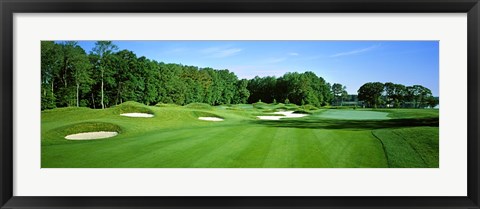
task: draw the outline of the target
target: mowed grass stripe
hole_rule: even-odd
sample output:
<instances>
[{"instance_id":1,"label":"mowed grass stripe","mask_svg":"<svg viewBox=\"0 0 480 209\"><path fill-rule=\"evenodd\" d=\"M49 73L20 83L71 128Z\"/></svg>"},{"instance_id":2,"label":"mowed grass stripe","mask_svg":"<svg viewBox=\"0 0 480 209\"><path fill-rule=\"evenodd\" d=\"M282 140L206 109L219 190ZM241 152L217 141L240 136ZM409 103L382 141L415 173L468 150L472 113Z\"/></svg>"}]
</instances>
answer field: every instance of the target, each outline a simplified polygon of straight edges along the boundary
<instances>
[{"instance_id":1,"label":"mowed grass stripe","mask_svg":"<svg viewBox=\"0 0 480 209\"><path fill-rule=\"evenodd\" d=\"M385 157L384 151L381 143L375 138L371 135L370 131L355 131L348 133L348 137L344 136L349 143L345 150L345 154L343 158L340 159L344 160L338 166L351 168L362 167L370 168L387 167L388 165L387 159Z\"/></svg>"},{"instance_id":2,"label":"mowed grass stripe","mask_svg":"<svg viewBox=\"0 0 480 209\"><path fill-rule=\"evenodd\" d=\"M256 135L251 137L252 142L238 154L237 160L234 162L232 167L245 168L263 168L268 154L270 149L272 148L272 144L274 140L273 134L276 132L276 128L274 128L263 126L257 126L253 128L256 129Z\"/></svg>"},{"instance_id":3,"label":"mowed grass stripe","mask_svg":"<svg viewBox=\"0 0 480 209\"><path fill-rule=\"evenodd\" d=\"M238 128L233 131L234 135L231 135L231 133L224 133L230 135L226 143L213 149L197 159L191 167L200 167L204 168L211 167L213 168L218 167L235 167L234 165L241 153L253 143L259 139L251 136L256 136L263 129L251 126L247 127L243 126L238 126Z\"/></svg>"},{"instance_id":4,"label":"mowed grass stripe","mask_svg":"<svg viewBox=\"0 0 480 209\"><path fill-rule=\"evenodd\" d=\"M269 150L265 150L269 152L264 161L263 167L272 168L276 168L297 167L298 165L296 161L297 155L296 157L297 151L297 143L300 139L295 129L291 128L277 128L272 135L273 139Z\"/></svg>"},{"instance_id":5,"label":"mowed grass stripe","mask_svg":"<svg viewBox=\"0 0 480 209\"><path fill-rule=\"evenodd\" d=\"M336 133L329 130L318 130L314 132L315 136L318 141L316 142L322 151L321 157L323 160L322 167L335 167L340 160L344 156L343 151L349 142L343 140L339 140L335 137L338 137Z\"/></svg>"},{"instance_id":6,"label":"mowed grass stripe","mask_svg":"<svg viewBox=\"0 0 480 209\"><path fill-rule=\"evenodd\" d=\"M438 147L438 127L415 127L411 128L391 129L378 129L371 132L381 140L385 146L386 153L388 156L389 163L391 167L408 168L421 168L430 167L435 168L439 166L438 159L439 150Z\"/></svg>"},{"instance_id":7,"label":"mowed grass stripe","mask_svg":"<svg viewBox=\"0 0 480 209\"><path fill-rule=\"evenodd\" d=\"M424 167L425 165L423 161L416 151L415 152L407 142L400 137L389 130L385 129L386 130L377 130L373 131L374 135L380 139L385 146L385 150L388 157L388 163L390 167L404 168L407 167Z\"/></svg>"},{"instance_id":8,"label":"mowed grass stripe","mask_svg":"<svg viewBox=\"0 0 480 209\"><path fill-rule=\"evenodd\" d=\"M334 139L330 135L325 133L325 130L309 129L297 129L298 134L302 143L298 143L297 150L297 156L301 162L300 167L312 168L325 167L329 167L333 166L330 154L328 154ZM335 158L335 156L332 157Z\"/></svg>"},{"instance_id":9,"label":"mowed grass stripe","mask_svg":"<svg viewBox=\"0 0 480 209\"><path fill-rule=\"evenodd\" d=\"M214 147L226 142L227 140L222 137L223 133L234 131L237 127L230 127L228 128L211 128L192 131L192 130L185 129L174 131L177 134L178 142L167 146L156 146L144 154L138 157L134 160L131 160L125 163L125 166L130 167L146 164L145 167L176 167L180 168L191 167L192 163L201 156L205 154L205 152Z\"/></svg>"},{"instance_id":10,"label":"mowed grass stripe","mask_svg":"<svg viewBox=\"0 0 480 209\"><path fill-rule=\"evenodd\" d=\"M411 147L415 150L425 163L429 167L435 167L433 168L439 167L439 141L438 143L439 135L439 131L438 127L416 127L412 128L397 129L393 132L400 136L411 145Z\"/></svg>"},{"instance_id":11,"label":"mowed grass stripe","mask_svg":"<svg viewBox=\"0 0 480 209\"><path fill-rule=\"evenodd\" d=\"M355 131L333 130L315 130L315 134L322 152L323 163L319 165L322 167L343 167L347 168L358 167L386 167L387 165L381 145L376 139L372 137L369 131Z\"/></svg>"}]
</instances>

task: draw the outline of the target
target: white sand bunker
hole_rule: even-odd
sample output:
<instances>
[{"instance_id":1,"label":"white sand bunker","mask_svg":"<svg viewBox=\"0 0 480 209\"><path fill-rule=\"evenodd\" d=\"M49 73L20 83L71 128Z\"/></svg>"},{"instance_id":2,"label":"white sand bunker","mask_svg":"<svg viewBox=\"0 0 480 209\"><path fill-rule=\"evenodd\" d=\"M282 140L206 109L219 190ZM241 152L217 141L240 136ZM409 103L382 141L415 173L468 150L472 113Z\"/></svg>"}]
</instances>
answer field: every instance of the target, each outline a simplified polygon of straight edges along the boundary
<instances>
[{"instance_id":1,"label":"white sand bunker","mask_svg":"<svg viewBox=\"0 0 480 209\"><path fill-rule=\"evenodd\" d=\"M257 116L259 119L264 120L280 120L282 118L298 118L308 116L308 114L306 114L292 113L295 111L280 111L272 113L275 114L280 114L284 116Z\"/></svg>"},{"instance_id":2,"label":"white sand bunker","mask_svg":"<svg viewBox=\"0 0 480 209\"><path fill-rule=\"evenodd\" d=\"M69 140L85 140L100 139L113 137L119 134L116 132L98 131L100 132L89 132L67 135L65 138Z\"/></svg>"},{"instance_id":3,"label":"white sand bunker","mask_svg":"<svg viewBox=\"0 0 480 209\"><path fill-rule=\"evenodd\" d=\"M224 119L216 117L200 117L197 119L202 120L209 121L213 121L217 122L219 121L223 121Z\"/></svg>"},{"instance_id":4,"label":"white sand bunker","mask_svg":"<svg viewBox=\"0 0 480 209\"><path fill-rule=\"evenodd\" d=\"M124 113L119 115L122 115L120 116L133 117L140 117L149 118L154 116L154 115L146 113Z\"/></svg>"}]
</instances>

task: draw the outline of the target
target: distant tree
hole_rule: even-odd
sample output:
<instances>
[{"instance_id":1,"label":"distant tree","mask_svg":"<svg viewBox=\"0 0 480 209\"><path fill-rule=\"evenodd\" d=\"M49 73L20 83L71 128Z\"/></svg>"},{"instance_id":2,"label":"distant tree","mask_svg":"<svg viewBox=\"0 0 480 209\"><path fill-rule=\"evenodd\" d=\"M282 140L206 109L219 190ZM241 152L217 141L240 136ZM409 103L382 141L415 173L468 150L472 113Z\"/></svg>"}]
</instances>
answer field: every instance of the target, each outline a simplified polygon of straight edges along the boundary
<instances>
[{"instance_id":1,"label":"distant tree","mask_svg":"<svg viewBox=\"0 0 480 209\"><path fill-rule=\"evenodd\" d=\"M421 85L414 85L412 86L407 86L406 89L406 95L405 100L411 103L412 103L414 108L422 108L428 106L428 98L432 97L432 94L431 90Z\"/></svg>"},{"instance_id":2,"label":"distant tree","mask_svg":"<svg viewBox=\"0 0 480 209\"><path fill-rule=\"evenodd\" d=\"M70 53L71 59L71 66L70 64L73 80L74 78L76 93L76 106L79 107L80 105L80 91L81 85L85 85L84 87L85 91L89 91L89 87L92 82L92 80L90 76L89 71L91 67L88 57L84 50L79 46L78 47L77 42L69 42L67 44L71 51Z\"/></svg>"},{"instance_id":3,"label":"distant tree","mask_svg":"<svg viewBox=\"0 0 480 209\"><path fill-rule=\"evenodd\" d=\"M358 99L364 101L367 105L369 107L377 108L378 105L382 103L381 97L384 90L384 84L379 82L370 82L362 85L358 91Z\"/></svg>"},{"instance_id":4,"label":"distant tree","mask_svg":"<svg viewBox=\"0 0 480 209\"><path fill-rule=\"evenodd\" d=\"M385 91L386 103L393 106L394 107L400 107L400 104L403 103L407 93L406 91L406 87L404 85L400 84L395 84L391 82L388 82L384 84Z\"/></svg>"},{"instance_id":5,"label":"distant tree","mask_svg":"<svg viewBox=\"0 0 480 209\"><path fill-rule=\"evenodd\" d=\"M271 76L261 77L257 76L252 79L248 81L248 83L247 88L250 93L248 100L249 103L254 103L258 101L258 100L262 100L264 102L271 103L276 97L277 90L276 89L277 84L277 80L275 77Z\"/></svg>"},{"instance_id":6,"label":"distant tree","mask_svg":"<svg viewBox=\"0 0 480 209\"><path fill-rule=\"evenodd\" d=\"M384 85L384 86L386 101L385 101L388 106L392 105L393 107L394 100L395 84L391 82L386 82Z\"/></svg>"},{"instance_id":7,"label":"distant tree","mask_svg":"<svg viewBox=\"0 0 480 209\"><path fill-rule=\"evenodd\" d=\"M234 101L233 103L239 104L240 103L246 103L250 95L250 93L247 88L248 86L248 80L246 79L242 79L238 81L237 82L237 87L235 92Z\"/></svg>"},{"instance_id":8,"label":"distant tree","mask_svg":"<svg viewBox=\"0 0 480 209\"><path fill-rule=\"evenodd\" d=\"M335 103L338 107L339 104L340 106L343 104L343 100L348 98L348 94L346 90L346 86L342 86L344 85L338 83L334 83L332 86L332 89L333 95L335 99Z\"/></svg>"},{"instance_id":9,"label":"distant tree","mask_svg":"<svg viewBox=\"0 0 480 209\"><path fill-rule=\"evenodd\" d=\"M427 103L428 107L433 108L439 104L439 102L438 98L436 98L432 96L431 96L427 98L426 99L426 105Z\"/></svg>"},{"instance_id":10,"label":"distant tree","mask_svg":"<svg viewBox=\"0 0 480 209\"><path fill-rule=\"evenodd\" d=\"M93 53L97 55L98 56L98 60L96 64L97 68L100 72L101 84L101 106L103 110L105 108L104 99L104 87L105 71L108 70L105 63L104 63L107 57L111 55L114 51L118 49L119 48L110 41L97 41L94 48L93 49Z\"/></svg>"},{"instance_id":11,"label":"distant tree","mask_svg":"<svg viewBox=\"0 0 480 209\"><path fill-rule=\"evenodd\" d=\"M238 78L237 77L234 73L227 70L221 70L217 71L217 73L220 79L218 79L222 82L223 86L222 91L222 95L219 99L219 104L231 104L233 99L235 95L235 92L237 88L237 82Z\"/></svg>"},{"instance_id":12,"label":"distant tree","mask_svg":"<svg viewBox=\"0 0 480 209\"><path fill-rule=\"evenodd\" d=\"M159 85L158 74L159 67L158 66L158 62L154 61L152 61L144 57L140 57L138 60L138 64L141 69L143 69L144 84L145 84L142 100L142 102L148 105L157 103L159 101L158 94Z\"/></svg>"},{"instance_id":13,"label":"distant tree","mask_svg":"<svg viewBox=\"0 0 480 209\"><path fill-rule=\"evenodd\" d=\"M142 101L143 99L146 75L147 70L145 65L142 65L139 63L144 61L144 59L138 59L135 54L131 51L123 50L113 54L108 58L112 60L112 64L111 68L117 69L117 72L112 75L113 78L111 84L113 88L111 92L114 96L113 96L116 104L131 100L132 101Z\"/></svg>"},{"instance_id":14,"label":"distant tree","mask_svg":"<svg viewBox=\"0 0 480 209\"><path fill-rule=\"evenodd\" d=\"M322 77L318 77L315 73L308 71L303 73L294 72L285 74L278 78L271 76L261 77L257 76L250 80L247 87L250 93L250 96L248 100L249 103L253 103L259 100L269 103L276 101L284 101L288 98L290 102L299 105L303 102L306 104L310 104L316 106L326 105L331 100L332 96L330 85Z\"/></svg>"},{"instance_id":15,"label":"distant tree","mask_svg":"<svg viewBox=\"0 0 480 209\"><path fill-rule=\"evenodd\" d=\"M55 84L56 78L57 78L63 64L63 51L61 50L61 46L57 44L52 41L42 41L41 44L41 105L41 109L50 109L56 107Z\"/></svg>"},{"instance_id":16,"label":"distant tree","mask_svg":"<svg viewBox=\"0 0 480 209\"><path fill-rule=\"evenodd\" d=\"M422 108L427 107L429 103L429 99L433 97L432 94L431 90L423 86L419 85L414 85L414 88L416 88L418 93L419 106L417 107Z\"/></svg>"},{"instance_id":17,"label":"distant tree","mask_svg":"<svg viewBox=\"0 0 480 209\"><path fill-rule=\"evenodd\" d=\"M402 104L403 104L405 99L404 99L407 93L406 88L404 85L400 84L394 84L394 90L392 96L391 94L394 103L394 107L398 108Z\"/></svg>"}]
</instances>

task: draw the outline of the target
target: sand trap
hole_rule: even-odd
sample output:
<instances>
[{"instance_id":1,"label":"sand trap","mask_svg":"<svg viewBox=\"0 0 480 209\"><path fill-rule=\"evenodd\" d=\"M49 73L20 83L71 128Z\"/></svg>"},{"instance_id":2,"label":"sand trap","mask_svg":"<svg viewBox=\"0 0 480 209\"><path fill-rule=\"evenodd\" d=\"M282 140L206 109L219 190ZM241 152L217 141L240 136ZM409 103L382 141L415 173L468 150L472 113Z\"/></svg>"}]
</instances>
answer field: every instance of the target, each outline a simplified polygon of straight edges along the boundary
<instances>
[{"instance_id":1,"label":"sand trap","mask_svg":"<svg viewBox=\"0 0 480 209\"><path fill-rule=\"evenodd\" d=\"M200 117L197 119L202 120L209 121L213 121L217 122L219 121L223 121L224 119L216 117Z\"/></svg>"},{"instance_id":2,"label":"sand trap","mask_svg":"<svg viewBox=\"0 0 480 209\"><path fill-rule=\"evenodd\" d=\"M98 132L89 132L67 135L65 138L69 140L86 140L99 139L113 137L119 134L116 132L112 132L100 131Z\"/></svg>"},{"instance_id":3,"label":"sand trap","mask_svg":"<svg viewBox=\"0 0 480 209\"><path fill-rule=\"evenodd\" d=\"M258 116L256 117L262 120L281 120L279 119L286 117L284 116Z\"/></svg>"},{"instance_id":4,"label":"sand trap","mask_svg":"<svg viewBox=\"0 0 480 209\"><path fill-rule=\"evenodd\" d=\"M295 111L280 111L272 113L275 114L280 114L284 116L258 116L256 117L262 120L280 120L282 118L298 118L308 116L308 114L306 114L292 113Z\"/></svg>"},{"instance_id":5,"label":"sand trap","mask_svg":"<svg viewBox=\"0 0 480 209\"><path fill-rule=\"evenodd\" d=\"M154 115L146 113L123 113L125 114L120 114L121 116L132 117L142 117L146 118L153 117Z\"/></svg>"}]
</instances>

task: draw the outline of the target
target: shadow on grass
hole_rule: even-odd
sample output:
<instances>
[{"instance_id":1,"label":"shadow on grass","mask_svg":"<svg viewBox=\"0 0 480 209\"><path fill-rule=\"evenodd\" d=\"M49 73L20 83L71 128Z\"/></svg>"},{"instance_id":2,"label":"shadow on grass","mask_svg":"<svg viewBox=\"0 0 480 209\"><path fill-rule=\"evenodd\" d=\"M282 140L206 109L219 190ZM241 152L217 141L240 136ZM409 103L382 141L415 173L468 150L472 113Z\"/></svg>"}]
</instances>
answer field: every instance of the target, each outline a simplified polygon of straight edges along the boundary
<instances>
[{"instance_id":1,"label":"shadow on grass","mask_svg":"<svg viewBox=\"0 0 480 209\"><path fill-rule=\"evenodd\" d=\"M424 126L439 127L439 118L420 118L418 119L401 119L379 120L349 120L315 119L294 119L274 121L262 120L256 120L251 123L262 125L276 127L306 128L315 129L343 129L358 130L388 128L412 127L419 126Z\"/></svg>"}]
</instances>

